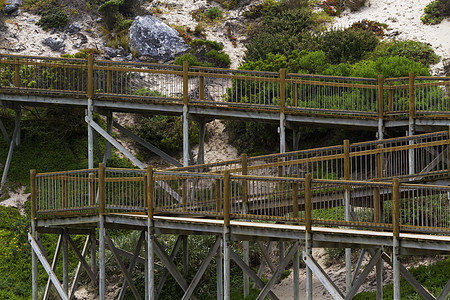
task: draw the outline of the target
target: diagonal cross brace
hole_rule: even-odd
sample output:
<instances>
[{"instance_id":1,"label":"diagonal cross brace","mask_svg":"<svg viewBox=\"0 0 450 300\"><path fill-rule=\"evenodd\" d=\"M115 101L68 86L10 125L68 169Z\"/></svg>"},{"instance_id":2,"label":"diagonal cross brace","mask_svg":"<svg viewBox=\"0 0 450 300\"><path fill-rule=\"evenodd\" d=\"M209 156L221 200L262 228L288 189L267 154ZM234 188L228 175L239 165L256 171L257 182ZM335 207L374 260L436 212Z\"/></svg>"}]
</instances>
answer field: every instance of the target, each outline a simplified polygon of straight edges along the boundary
<instances>
[{"instance_id":1,"label":"diagonal cross brace","mask_svg":"<svg viewBox=\"0 0 450 300\"><path fill-rule=\"evenodd\" d=\"M28 234L28 240L32 248L32 251L34 251L50 278L58 293L62 300L68 300L68 296L67 295L64 291L62 286L53 270L52 269L48 262L45 258L45 256L35 240L29 232Z\"/></svg>"},{"instance_id":2,"label":"diagonal cross brace","mask_svg":"<svg viewBox=\"0 0 450 300\"><path fill-rule=\"evenodd\" d=\"M266 251L266 249L261 241L257 241L257 244L259 247L263 256L264 260L268 265L272 272L275 272L276 270L276 268L272 261L271 262L270 256L268 253L269 250L270 252L270 247L266 247L268 248Z\"/></svg>"},{"instance_id":3,"label":"diagonal cross brace","mask_svg":"<svg viewBox=\"0 0 450 300\"><path fill-rule=\"evenodd\" d=\"M231 257L242 270L249 275L249 276L261 290L265 287L265 284L251 268L230 248L230 255ZM271 291L269 291L267 296L271 299L274 300L279 300L279 298Z\"/></svg>"},{"instance_id":4,"label":"diagonal cross brace","mask_svg":"<svg viewBox=\"0 0 450 300\"><path fill-rule=\"evenodd\" d=\"M283 258L274 274L265 286L261 291L257 298L257 300L261 300L265 299L265 298L272 287L275 283L281 276L287 265L292 259L295 253L298 251L300 243L298 241L293 244L288 252L288 254Z\"/></svg>"},{"instance_id":5,"label":"diagonal cross brace","mask_svg":"<svg viewBox=\"0 0 450 300\"><path fill-rule=\"evenodd\" d=\"M60 234L59 236L52 263L51 267L54 272L56 269L56 267L57 261L59 257L62 244L62 237ZM46 286L43 298L43 300L47 300L49 296L51 284L51 279L49 278Z\"/></svg>"},{"instance_id":6,"label":"diagonal cross brace","mask_svg":"<svg viewBox=\"0 0 450 300\"><path fill-rule=\"evenodd\" d=\"M303 259L305 263L308 267L321 282L322 284L328 291L334 299L340 300L344 300L345 298L341 291L339 289L329 277L322 268L312 256L308 255L308 253L304 251L303 252Z\"/></svg>"},{"instance_id":7,"label":"diagonal cross brace","mask_svg":"<svg viewBox=\"0 0 450 300\"><path fill-rule=\"evenodd\" d=\"M77 287L81 271L82 264L79 262L75 272L75 274L70 290L69 296L69 300L72 300L75 296L76 287ZM90 242L90 238L88 237L87 237L82 251L82 255L85 260L86 256Z\"/></svg>"},{"instance_id":8,"label":"diagonal cross brace","mask_svg":"<svg viewBox=\"0 0 450 300\"><path fill-rule=\"evenodd\" d=\"M372 269L374 268L377 263L381 258L382 254L383 253L381 249L376 252L376 253L371 259L368 264L364 269L364 270L352 286L351 289L346 296L345 300L351 300L357 292L359 289L361 285L367 277Z\"/></svg>"},{"instance_id":9,"label":"diagonal cross brace","mask_svg":"<svg viewBox=\"0 0 450 300\"><path fill-rule=\"evenodd\" d=\"M155 239L154 241L155 245L155 250L156 254L161 260L173 277L177 282L182 289L186 292L188 285L186 281L178 269L173 263L172 261L166 253L161 244ZM191 295L191 299L195 300L197 298L193 295Z\"/></svg>"},{"instance_id":10,"label":"diagonal cross brace","mask_svg":"<svg viewBox=\"0 0 450 300\"><path fill-rule=\"evenodd\" d=\"M160 278L157 289L155 294L155 298L158 299L158 297L162 290L165 282L169 274L169 272L167 268L164 268L164 271ZM174 261L179 250L181 245L181 240L182 242L181 236L178 236L177 240L172 250L172 252L170 256L170 258L172 262Z\"/></svg>"},{"instance_id":11,"label":"diagonal cross brace","mask_svg":"<svg viewBox=\"0 0 450 300\"><path fill-rule=\"evenodd\" d=\"M217 251L221 243L221 239L219 236L216 240L216 241L203 261L194 277L192 281L185 292L184 297L183 295L182 300L186 300L190 298L194 290L198 284L203 275L212 259Z\"/></svg>"},{"instance_id":12,"label":"diagonal cross brace","mask_svg":"<svg viewBox=\"0 0 450 300\"><path fill-rule=\"evenodd\" d=\"M79 261L85 269L88 275L94 284L98 283L97 282L96 276L95 276L90 267L87 263L83 255L83 254L80 253L75 244L68 233L63 233L65 234L70 245L73 250Z\"/></svg>"},{"instance_id":13,"label":"diagonal cross brace","mask_svg":"<svg viewBox=\"0 0 450 300\"><path fill-rule=\"evenodd\" d=\"M126 280L127 280L131 290L132 290L134 297L139 300L141 299L141 297L125 266L120 258L112 241L106 231L105 233L105 240L109 246L109 248L115 258L116 262L118 263L119 267L124 275Z\"/></svg>"}]
</instances>

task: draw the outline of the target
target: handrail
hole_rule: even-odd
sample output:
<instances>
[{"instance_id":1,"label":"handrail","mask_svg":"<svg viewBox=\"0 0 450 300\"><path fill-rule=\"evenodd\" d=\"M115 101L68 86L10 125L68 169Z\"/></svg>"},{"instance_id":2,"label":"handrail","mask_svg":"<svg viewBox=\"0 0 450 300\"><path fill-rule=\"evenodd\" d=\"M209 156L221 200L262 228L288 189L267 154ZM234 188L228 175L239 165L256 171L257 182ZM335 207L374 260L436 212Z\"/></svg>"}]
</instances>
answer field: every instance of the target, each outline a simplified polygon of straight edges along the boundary
<instances>
[{"instance_id":1,"label":"handrail","mask_svg":"<svg viewBox=\"0 0 450 300\"><path fill-rule=\"evenodd\" d=\"M0 70L2 77L0 84L0 92L6 93L48 95L57 97L72 96L100 99L114 98L124 102L136 100L165 101L181 105L199 104L204 107L248 109L293 114L301 113L335 117L384 119L391 118L424 118L432 114L446 119L450 119L450 100L445 88L450 86L450 79L446 77L414 76L395 78L364 78L288 73L283 69L278 72L272 72L201 67L193 67L135 62L126 62L94 60L92 55L85 59L79 59L0 54ZM217 83L214 94L207 93L210 83Z\"/></svg>"},{"instance_id":2,"label":"handrail","mask_svg":"<svg viewBox=\"0 0 450 300\"><path fill-rule=\"evenodd\" d=\"M121 169L117 172L100 165L99 169L53 174L37 174L31 171L32 189L32 209L34 218L64 217L82 214L135 213L147 213L150 207L153 215L174 215L178 214L222 218L227 222L232 219L244 219L264 221L280 221L306 224L307 228L313 226L344 226L352 228L378 230L394 230L394 234L409 231L428 233L450 234L450 187L433 185L402 183L396 178L389 182L373 182L350 180L311 179L311 175L306 173L304 177L289 177L242 175L231 175L228 171L221 175L206 173L190 173L167 171L140 171ZM353 217L349 221L344 216L345 197L349 197ZM183 200L179 201L162 187L162 183L181 195ZM152 204L147 203L148 199L152 199ZM244 200L246 207L243 211Z\"/></svg>"}]
</instances>

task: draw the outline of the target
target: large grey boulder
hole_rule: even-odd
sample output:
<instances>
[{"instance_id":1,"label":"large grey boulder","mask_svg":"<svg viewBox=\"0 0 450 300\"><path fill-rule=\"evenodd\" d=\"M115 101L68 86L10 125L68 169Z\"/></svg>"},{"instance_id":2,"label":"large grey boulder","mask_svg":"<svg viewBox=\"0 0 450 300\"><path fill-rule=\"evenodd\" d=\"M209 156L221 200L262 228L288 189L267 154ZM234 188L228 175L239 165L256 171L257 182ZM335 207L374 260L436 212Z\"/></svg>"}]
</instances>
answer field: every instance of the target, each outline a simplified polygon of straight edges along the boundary
<instances>
[{"instance_id":1,"label":"large grey boulder","mask_svg":"<svg viewBox=\"0 0 450 300\"><path fill-rule=\"evenodd\" d=\"M179 35L177 31L169 26L150 15L136 17L129 30L130 40L130 45L138 51L138 56L142 59L146 59L154 61L159 61L166 62L175 59L175 57L188 51L190 48Z\"/></svg>"},{"instance_id":2,"label":"large grey boulder","mask_svg":"<svg viewBox=\"0 0 450 300\"><path fill-rule=\"evenodd\" d=\"M49 37L42 41L42 44L47 46L51 48L54 51L60 51L65 47L64 40L62 39L50 37Z\"/></svg>"}]
</instances>

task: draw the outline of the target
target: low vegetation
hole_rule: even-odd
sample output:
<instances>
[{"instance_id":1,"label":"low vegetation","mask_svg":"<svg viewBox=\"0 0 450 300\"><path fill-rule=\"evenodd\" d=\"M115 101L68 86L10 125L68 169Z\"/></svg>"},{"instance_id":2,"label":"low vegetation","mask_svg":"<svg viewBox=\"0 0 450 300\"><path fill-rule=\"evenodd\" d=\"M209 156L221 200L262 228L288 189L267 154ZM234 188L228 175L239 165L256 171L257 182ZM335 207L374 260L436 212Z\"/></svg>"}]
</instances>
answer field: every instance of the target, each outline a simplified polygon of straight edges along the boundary
<instances>
[{"instance_id":1,"label":"low vegetation","mask_svg":"<svg viewBox=\"0 0 450 300\"><path fill-rule=\"evenodd\" d=\"M444 18L450 16L450 2L447 0L435 0L431 2L424 8L424 14L421 18L421 20L424 24L433 25L441 23Z\"/></svg>"}]
</instances>

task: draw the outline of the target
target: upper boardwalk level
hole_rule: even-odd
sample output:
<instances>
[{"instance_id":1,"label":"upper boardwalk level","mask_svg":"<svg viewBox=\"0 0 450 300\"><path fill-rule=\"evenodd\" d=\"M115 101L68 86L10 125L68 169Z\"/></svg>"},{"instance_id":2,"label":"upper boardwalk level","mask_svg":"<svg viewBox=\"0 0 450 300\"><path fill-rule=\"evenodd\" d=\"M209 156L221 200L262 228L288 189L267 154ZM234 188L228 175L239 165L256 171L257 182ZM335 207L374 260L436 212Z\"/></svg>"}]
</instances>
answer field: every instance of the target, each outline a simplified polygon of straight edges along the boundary
<instances>
[{"instance_id":1,"label":"upper boardwalk level","mask_svg":"<svg viewBox=\"0 0 450 300\"><path fill-rule=\"evenodd\" d=\"M266 72L194 67L143 63L94 60L92 56L87 59L73 59L4 55L0 54L0 71L2 75L0 87L0 100L25 105L64 104L86 107L89 99L94 100L94 107L99 110L145 112L161 114L181 114L188 109L189 114L209 119L220 118L236 118L283 122L352 125L369 127L379 131L381 137L385 128L403 127L415 131L411 126L425 129L429 126L450 126L450 108L449 93L450 77L416 77L412 74L405 78L355 78L286 73L284 69L277 72Z\"/></svg>"}]
</instances>

